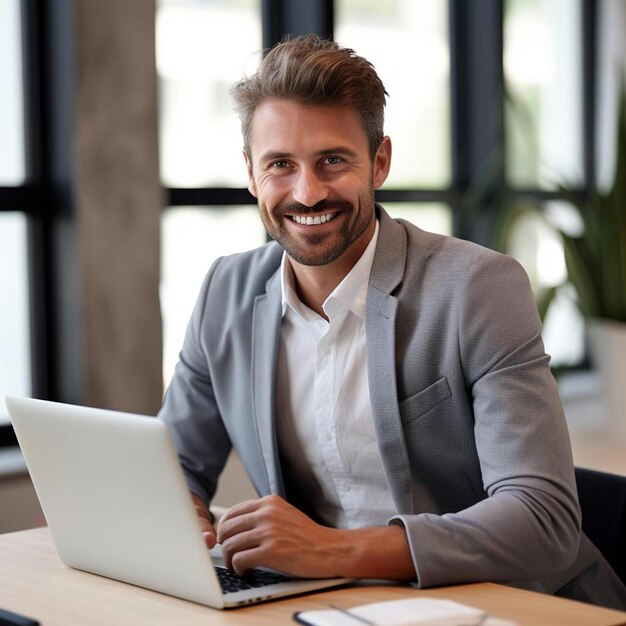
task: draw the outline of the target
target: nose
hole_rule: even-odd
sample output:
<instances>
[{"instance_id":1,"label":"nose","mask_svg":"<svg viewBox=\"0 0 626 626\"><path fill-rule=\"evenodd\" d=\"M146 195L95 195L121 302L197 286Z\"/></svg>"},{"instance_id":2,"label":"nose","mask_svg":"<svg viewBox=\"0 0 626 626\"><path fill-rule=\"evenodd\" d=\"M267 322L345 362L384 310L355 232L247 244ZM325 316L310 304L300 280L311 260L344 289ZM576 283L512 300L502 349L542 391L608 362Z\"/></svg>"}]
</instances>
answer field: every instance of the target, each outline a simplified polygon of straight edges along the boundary
<instances>
[{"instance_id":1,"label":"nose","mask_svg":"<svg viewBox=\"0 0 626 626\"><path fill-rule=\"evenodd\" d=\"M302 167L298 172L292 192L294 200L308 207L314 206L318 202L327 198L328 194L328 189L326 184L320 177L313 167Z\"/></svg>"}]
</instances>

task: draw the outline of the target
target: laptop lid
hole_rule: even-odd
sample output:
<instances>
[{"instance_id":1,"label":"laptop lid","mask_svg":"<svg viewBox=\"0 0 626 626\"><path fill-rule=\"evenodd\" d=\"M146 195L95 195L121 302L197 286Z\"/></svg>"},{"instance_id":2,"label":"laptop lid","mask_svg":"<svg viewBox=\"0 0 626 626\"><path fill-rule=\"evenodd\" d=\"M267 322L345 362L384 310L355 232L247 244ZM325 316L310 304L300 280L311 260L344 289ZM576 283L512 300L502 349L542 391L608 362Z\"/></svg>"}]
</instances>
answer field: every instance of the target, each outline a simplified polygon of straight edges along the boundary
<instances>
[{"instance_id":1,"label":"laptop lid","mask_svg":"<svg viewBox=\"0 0 626 626\"><path fill-rule=\"evenodd\" d=\"M166 425L160 420L150 417L24 398L6 397L6 403L15 431L59 556L66 565L217 608L239 605L339 584L347 581L338 579L308 580L296 579L262 588L223 594L209 553L202 537L198 519Z\"/></svg>"}]
</instances>

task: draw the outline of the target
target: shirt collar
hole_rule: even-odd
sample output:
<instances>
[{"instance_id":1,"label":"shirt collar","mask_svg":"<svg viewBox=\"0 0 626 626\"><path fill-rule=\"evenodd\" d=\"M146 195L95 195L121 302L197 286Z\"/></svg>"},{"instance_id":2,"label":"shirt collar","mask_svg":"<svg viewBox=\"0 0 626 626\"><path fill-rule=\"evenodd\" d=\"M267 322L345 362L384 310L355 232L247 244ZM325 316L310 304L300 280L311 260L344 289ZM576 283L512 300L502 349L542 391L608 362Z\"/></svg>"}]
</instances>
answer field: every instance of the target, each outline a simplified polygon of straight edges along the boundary
<instances>
[{"instance_id":1,"label":"shirt collar","mask_svg":"<svg viewBox=\"0 0 626 626\"><path fill-rule=\"evenodd\" d=\"M333 309L337 306L350 310L363 320L365 315L365 307L369 277L374 258L379 229L378 219L376 220L375 231L365 250L355 265L328 297L322 306L328 315L329 309ZM320 319L315 313L300 301L295 288L295 277L290 263L287 254L283 253L281 264L282 316L286 314L289 308L306 320Z\"/></svg>"}]
</instances>

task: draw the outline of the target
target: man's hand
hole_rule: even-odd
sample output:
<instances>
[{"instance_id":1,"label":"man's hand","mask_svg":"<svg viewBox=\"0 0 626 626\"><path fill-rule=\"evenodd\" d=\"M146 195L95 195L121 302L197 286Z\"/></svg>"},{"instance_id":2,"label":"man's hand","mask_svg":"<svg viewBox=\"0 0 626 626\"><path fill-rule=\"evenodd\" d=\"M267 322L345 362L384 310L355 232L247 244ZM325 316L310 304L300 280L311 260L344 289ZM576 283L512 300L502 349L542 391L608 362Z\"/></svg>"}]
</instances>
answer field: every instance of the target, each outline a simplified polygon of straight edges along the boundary
<instances>
[{"instance_id":1,"label":"man's hand","mask_svg":"<svg viewBox=\"0 0 626 626\"><path fill-rule=\"evenodd\" d=\"M315 578L320 577L383 578L406 580L415 579L415 573L404 529L398 526L376 527L351 530L340 530L319 525L279 496L267 496L260 499L243 502L230 508L220 520L217 531L217 539L222 545L226 565L241 575L258 566L266 566L298 576Z\"/></svg>"},{"instance_id":2,"label":"man's hand","mask_svg":"<svg viewBox=\"0 0 626 626\"><path fill-rule=\"evenodd\" d=\"M216 543L216 532L212 523L211 516L206 506L198 495L191 493L191 496L197 513L199 518L203 537L208 548L213 548Z\"/></svg>"},{"instance_id":3,"label":"man's hand","mask_svg":"<svg viewBox=\"0 0 626 626\"><path fill-rule=\"evenodd\" d=\"M218 526L217 541L222 544L225 564L241 575L260 564L303 577L332 577L340 575L335 565L339 546L336 541L339 531L319 525L278 496L267 496L261 499L245 501L230 508L222 517Z\"/></svg>"}]
</instances>

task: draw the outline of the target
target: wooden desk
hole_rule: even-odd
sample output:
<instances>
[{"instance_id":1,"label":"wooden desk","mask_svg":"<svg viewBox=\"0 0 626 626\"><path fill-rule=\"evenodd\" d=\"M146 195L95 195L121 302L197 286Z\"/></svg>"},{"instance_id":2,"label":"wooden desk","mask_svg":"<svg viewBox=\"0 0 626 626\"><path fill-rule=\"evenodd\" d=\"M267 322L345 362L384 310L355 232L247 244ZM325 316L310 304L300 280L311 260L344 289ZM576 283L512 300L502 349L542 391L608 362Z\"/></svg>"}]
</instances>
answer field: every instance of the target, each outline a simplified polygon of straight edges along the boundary
<instances>
[{"instance_id":1,"label":"wooden desk","mask_svg":"<svg viewBox=\"0 0 626 626\"><path fill-rule=\"evenodd\" d=\"M330 604L348 607L369 602L419 596L453 599L488 611L491 615L515 620L519 626L614 626L626 623L626 612L619 612L489 583L467 585L425 590L418 590L402 585L371 585L350 587L242 608L220 611L66 567L59 561L47 528L0 535L0 607L38 619L45 626L100 625L104 626L167 625L204 626L208 624L217 626L258 624L270 626L294 623L291 616L295 611L325 607Z\"/></svg>"}]
</instances>

